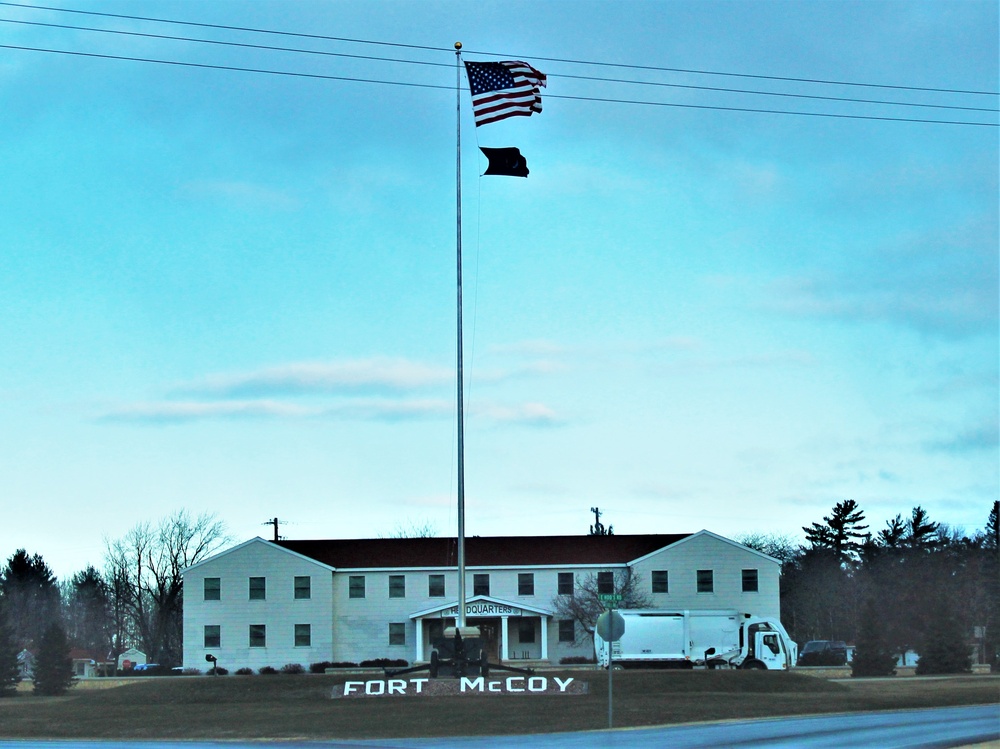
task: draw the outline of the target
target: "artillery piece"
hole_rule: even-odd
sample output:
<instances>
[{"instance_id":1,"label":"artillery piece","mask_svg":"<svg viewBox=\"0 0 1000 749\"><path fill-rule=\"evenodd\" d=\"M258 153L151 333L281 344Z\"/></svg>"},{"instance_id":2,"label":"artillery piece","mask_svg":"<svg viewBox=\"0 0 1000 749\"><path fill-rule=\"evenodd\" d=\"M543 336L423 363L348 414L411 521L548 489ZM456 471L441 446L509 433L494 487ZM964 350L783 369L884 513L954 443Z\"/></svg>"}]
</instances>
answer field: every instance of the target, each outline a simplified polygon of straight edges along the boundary
<instances>
[{"instance_id":1,"label":"artillery piece","mask_svg":"<svg viewBox=\"0 0 1000 749\"><path fill-rule=\"evenodd\" d=\"M495 670L530 675L534 674L534 670L529 668L519 668L490 662L478 627L449 627L444 631L444 636L433 643L429 662L423 665L402 669L384 669L386 677L390 677L423 671L428 671L431 678L459 678L469 676L482 676L488 678L491 670Z\"/></svg>"}]
</instances>

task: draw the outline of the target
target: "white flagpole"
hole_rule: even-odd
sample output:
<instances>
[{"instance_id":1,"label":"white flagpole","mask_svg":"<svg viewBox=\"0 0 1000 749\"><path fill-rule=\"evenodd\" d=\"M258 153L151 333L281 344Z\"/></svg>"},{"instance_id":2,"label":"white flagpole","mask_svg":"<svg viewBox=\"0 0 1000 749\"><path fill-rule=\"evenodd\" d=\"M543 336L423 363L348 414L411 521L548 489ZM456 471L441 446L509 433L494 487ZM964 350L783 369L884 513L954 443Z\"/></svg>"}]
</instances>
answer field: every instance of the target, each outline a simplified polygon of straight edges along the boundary
<instances>
[{"instance_id":1,"label":"white flagpole","mask_svg":"<svg viewBox=\"0 0 1000 749\"><path fill-rule=\"evenodd\" d=\"M457 483L458 509L457 561L458 569L458 608L456 624L460 629L466 627L465 537L464 457L463 367L462 294L462 219L461 164L461 41L454 44L456 51L457 149L456 153L457 167L457 360Z\"/></svg>"}]
</instances>

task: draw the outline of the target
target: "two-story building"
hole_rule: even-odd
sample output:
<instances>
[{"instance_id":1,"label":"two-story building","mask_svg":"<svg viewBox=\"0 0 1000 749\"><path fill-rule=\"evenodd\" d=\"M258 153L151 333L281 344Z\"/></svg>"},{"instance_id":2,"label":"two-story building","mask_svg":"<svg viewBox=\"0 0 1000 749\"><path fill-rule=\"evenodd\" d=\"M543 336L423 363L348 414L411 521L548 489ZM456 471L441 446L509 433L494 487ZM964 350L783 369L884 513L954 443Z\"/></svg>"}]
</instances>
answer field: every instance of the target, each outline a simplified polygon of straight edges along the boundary
<instances>
[{"instance_id":1,"label":"two-story building","mask_svg":"<svg viewBox=\"0 0 1000 749\"><path fill-rule=\"evenodd\" d=\"M225 668L274 666L388 658L419 662L429 659L431 644L457 615L456 538L285 540L274 542L255 538L194 565L184 572L184 667L206 669L205 654L213 654ZM777 619L779 615L779 561L705 530L693 534L594 536L474 537L466 538L467 623L480 626L492 659L506 661L527 659L557 662L565 656L593 656L592 644L580 631L578 623L561 612L560 600L580 592L583 583L595 583L609 592L624 573L632 574L652 607L663 609L729 609Z\"/></svg>"}]
</instances>

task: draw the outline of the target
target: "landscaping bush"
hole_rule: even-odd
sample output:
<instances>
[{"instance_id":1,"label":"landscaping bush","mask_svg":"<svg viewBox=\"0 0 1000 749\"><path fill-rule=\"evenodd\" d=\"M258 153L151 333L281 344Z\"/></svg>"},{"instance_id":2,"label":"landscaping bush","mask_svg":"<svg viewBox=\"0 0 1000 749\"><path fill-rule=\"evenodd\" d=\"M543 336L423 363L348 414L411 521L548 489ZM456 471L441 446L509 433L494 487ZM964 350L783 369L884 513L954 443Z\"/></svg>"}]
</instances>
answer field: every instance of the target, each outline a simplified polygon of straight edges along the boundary
<instances>
[{"instance_id":1,"label":"landscaping bush","mask_svg":"<svg viewBox=\"0 0 1000 749\"><path fill-rule=\"evenodd\" d=\"M336 662L322 661L324 662L315 663L310 666L310 670L314 673L324 673L327 668L357 668L358 664L354 662Z\"/></svg>"},{"instance_id":2,"label":"landscaping bush","mask_svg":"<svg viewBox=\"0 0 1000 749\"><path fill-rule=\"evenodd\" d=\"M221 667L216 666L208 670L207 675L213 675L223 676L229 673L228 669Z\"/></svg>"},{"instance_id":3,"label":"landscaping bush","mask_svg":"<svg viewBox=\"0 0 1000 749\"><path fill-rule=\"evenodd\" d=\"M361 667L378 667L385 668L390 667L394 668L401 667L406 667L410 664L404 659L397 659L379 658L377 659L363 660L360 664Z\"/></svg>"},{"instance_id":4,"label":"landscaping bush","mask_svg":"<svg viewBox=\"0 0 1000 749\"><path fill-rule=\"evenodd\" d=\"M253 675L254 673L253 669L246 667L241 667L235 671L235 675Z\"/></svg>"},{"instance_id":5,"label":"landscaping bush","mask_svg":"<svg viewBox=\"0 0 1000 749\"><path fill-rule=\"evenodd\" d=\"M596 664L596 660L594 657L580 656L567 656L561 658L559 662L562 665Z\"/></svg>"},{"instance_id":6,"label":"landscaping bush","mask_svg":"<svg viewBox=\"0 0 1000 749\"><path fill-rule=\"evenodd\" d=\"M288 663L283 666L280 670L282 674L300 674L305 673L305 668L301 664L297 663Z\"/></svg>"},{"instance_id":7,"label":"landscaping bush","mask_svg":"<svg viewBox=\"0 0 1000 749\"><path fill-rule=\"evenodd\" d=\"M271 675L279 673L274 667L269 666L265 666L258 669L258 674L263 675Z\"/></svg>"},{"instance_id":8,"label":"landscaping bush","mask_svg":"<svg viewBox=\"0 0 1000 749\"><path fill-rule=\"evenodd\" d=\"M190 676L201 675L201 670L196 668L183 668L182 675Z\"/></svg>"}]
</instances>

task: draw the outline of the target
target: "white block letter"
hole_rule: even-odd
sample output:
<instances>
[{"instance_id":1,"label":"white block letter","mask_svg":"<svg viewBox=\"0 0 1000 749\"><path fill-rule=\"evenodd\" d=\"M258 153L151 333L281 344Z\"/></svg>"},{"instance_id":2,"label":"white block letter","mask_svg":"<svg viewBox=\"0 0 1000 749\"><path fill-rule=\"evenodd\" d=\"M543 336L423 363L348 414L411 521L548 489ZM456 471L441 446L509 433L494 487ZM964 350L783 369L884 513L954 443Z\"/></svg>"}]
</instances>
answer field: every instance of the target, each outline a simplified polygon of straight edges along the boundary
<instances>
[{"instance_id":1,"label":"white block letter","mask_svg":"<svg viewBox=\"0 0 1000 749\"><path fill-rule=\"evenodd\" d=\"M394 679L388 681L388 694L405 694L407 684L406 680Z\"/></svg>"},{"instance_id":2,"label":"white block letter","mask_svg":"<svg viewBox=\"0 0 1000 749\"><path fill-rule=\"evenodd\" d=\"M468 689L473 689L479 691L483 691L484 683L484 677L481 676L475 679L471 679L467 677L462 677L460 684L460 691L464 693Z\"/></svg>"},{"instance_id":3,"label":"white block letter","mask_svg":"<svg viewBox=\"0 0 1000 749\"><path fill-rule=\"evenodd\" d=\"M356 687L361 686L364 682L351 681L347 681L344 685L344 694L345 696L349 694L354 691Z\"/></svg>"},{"instance_id":4,"label":"white block letter","mask_svg":"<svg viewBox=\"0 0 1000 749\"><path fill-rule=\"evenodd\" d=\"M416 678L410 680L415 686L415 690L418 694L422 692L422 686L430 679L424 678Z\"/></svg>"},{"instance_id":5,"label":"white block letter","mask_svg":"<svg viewBox=\"0 0 1000 749\"><path fill-rule=\"evenodd\" d=\"M528 679L528 690L534 692L543 692L547 690L547 681L546 677L533 676Z\"/></svg>"},{"instance_id":6,"label":"white block letter","mask_svg":"<svg viewBox=\"0 0 1000 749\"><path fill-rule=\"evenodd\" d=\"M574 681L573 676L564 681L558 677L554 677L555 680L561 692L565 692L570 683Z\"/></svg>"},{"instance_id":7,"label":"white block letter","mask_svg":"<svg viewBox=\"0 0 1000 749\"><path fill-rule=\"evenodd\" d=\"M385 691L385 682L381 681L369 681L365 683L365 693L368 695L382 695Z\"/></svg>"},{"instance_id":8,"label":"white block letter","mask_svg":"<svg viewBox=\"0 0 1000 749\"><path fill-rule=\"evenodd\" d=\"M518 681L523 682L525 678L521 677L508 677L506 680L506 688L508 692L521 692L525 691L523 687L515 689L512 685L513 681Z\"/></svg>"}]
</instances>

